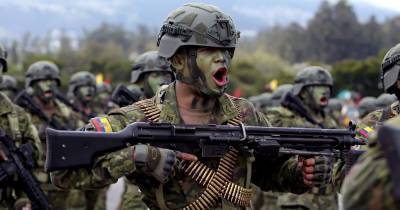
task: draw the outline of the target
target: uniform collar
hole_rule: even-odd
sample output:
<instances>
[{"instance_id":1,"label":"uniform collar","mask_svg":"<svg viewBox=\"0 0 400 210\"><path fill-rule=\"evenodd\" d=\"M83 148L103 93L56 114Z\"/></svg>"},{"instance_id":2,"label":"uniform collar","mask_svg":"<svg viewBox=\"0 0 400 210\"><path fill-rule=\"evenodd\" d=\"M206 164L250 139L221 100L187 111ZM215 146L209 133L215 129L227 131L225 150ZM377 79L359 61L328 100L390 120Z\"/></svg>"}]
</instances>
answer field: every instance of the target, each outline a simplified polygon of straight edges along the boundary
<instances>
[{"instance_id":1,"label":"uniform collar","mask_svg":"<svg viewBox=\"0 0 400 210\"><path fill-rule=\"evenodd\" d=\"M179 110L177 104L175 86L175 82L167 86L161 87L157 92L155 96L156 103L159 107L161 111L160 116L160 122L166 122L174 124L182 124L184 123L180 115ZM239 113L233 101L233 97L228 95L229 94L225 94L218 98L216 110L214 111L216 115L217 123L220 124L226 123L227 121L236 117Z\"/></svg>"},{"instance_id":2,"label":"uniform collar","mask_svg":"<svg viewBox=\"0 0 400 210\"><path fill-rule=\"evenodd\" d=\"M3 115L9 113L13 111L13 104L11 100L5 95L2 93L0 93L0 107L1 107L0 111L0 115Z\"/></svg>"}]
</instances>

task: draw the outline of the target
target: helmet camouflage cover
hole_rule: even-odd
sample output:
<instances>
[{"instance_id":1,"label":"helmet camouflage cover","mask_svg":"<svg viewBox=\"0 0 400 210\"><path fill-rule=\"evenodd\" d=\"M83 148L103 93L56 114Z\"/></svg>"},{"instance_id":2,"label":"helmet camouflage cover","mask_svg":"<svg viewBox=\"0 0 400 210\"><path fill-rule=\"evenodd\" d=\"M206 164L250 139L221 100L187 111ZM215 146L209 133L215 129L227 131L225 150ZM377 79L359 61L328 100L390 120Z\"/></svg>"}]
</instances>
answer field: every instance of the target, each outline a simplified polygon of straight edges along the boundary
<instances>
[{"instance_id":1,"label":"helmet camouflage cover","mask_svg":"<svg viewBox=\"0 0 400 210\"><path fill-rule=\"evenodd\" d=\"M33 83L34 82L38 80L49 79L51 79L56 80L58 87L60 84L60 73L59 69L55 63L48 61L39 61L30 65L25 75L26 79L25 80L25 86L27 87L31 87Z\"/></svg>"},{"instance_id":2,"label":"helmet camouflage cover","mask_svg":"<svg viewBox=\"0 0 400 210\"><path fill-rule=\"evenodd\" d=\"M333 85L333 80L331 75L328 70L318 66L311 66L305 68L296 74L294 82L293 90L293 94L298 95L304 87L314 85L324 85L329 86L331 89Z\"/></svg>"},{"instance_id":3,"label":"helmet camouflage cover","mask_svg":"<svg viewBox=\"0 0 400 210\"><path fill-rule=\"evenodd\" d=\"M1 43L0 46L0 62L3 66L3 72L7 72L7 61L6 63L7 56L7 52L5 48Z\"/></svg>"},{"instance_id":4,"label":"helmet camouflage cover","mask_svg":"<svg viewBox=\"0 0 400 210\"><path fill-rule=\"evenodd\" d=\"M141 76L146 73L153 72L165 72L170 73L174 78L174 75L170 67L170 64L166 58L162 57L159 56L157 51L149 51L139 56L132 67L131 78L130 83L134 83L138 82Z\"/></svg>"},{"instance_id":5,"label":"helmet camouflage cover","mask_svg":"<svg viewBox=\"0 0 400 210\"><path fill-rule=\"evenodd\" d=\"M92 86L96 88L96 81L95 77L92 73L85 71L81 71L76 73L70 78L68 92L69 94L73 94L73 93L77 87L82 86Z\"/></svg>"},{"instance_id":6,"label":"helmet camouflage cover","mask_svg":"<svg viewBox=\"0 0 400 210\"><path fill-rule=\"evenodd\" d=\"M225 14L219 9L213 5L198 3L190 3L192 4L187 4L175 10L168 16L163 25L158 36L159 55L166 58L172 57L180 46L198 46L224 48L231 49L232 56L239 36L239 32L236 29L231 17Z\"/></svg>"},{"instance_id":7,"label":"helmet camouflage cover","mask_svg":"<svg viewBox=\"0 0 400 210\"><path fill-rule=\"evenodd\" d=\"M400 44L397 44L397 45L391 48L386 54L383 59L381 67L381 79L384 91L388 92L389 93L395 93L394 89L391 88L399 78L400 67L399 63L400 59Z\"/></svg>"},{"instance_id":8,"label":"helmet camouflage cover","mask_svg":"<svg viewBox=\"0 0 400 210\"><path fill-rule=\"evenodd\" d=\"M3 75L2 77L2 81L0 83L0 90L5 90L9 89L10 90L17 91L17 82L15 78L11 76L7 75Z\"/></svg>"}]
</instances>

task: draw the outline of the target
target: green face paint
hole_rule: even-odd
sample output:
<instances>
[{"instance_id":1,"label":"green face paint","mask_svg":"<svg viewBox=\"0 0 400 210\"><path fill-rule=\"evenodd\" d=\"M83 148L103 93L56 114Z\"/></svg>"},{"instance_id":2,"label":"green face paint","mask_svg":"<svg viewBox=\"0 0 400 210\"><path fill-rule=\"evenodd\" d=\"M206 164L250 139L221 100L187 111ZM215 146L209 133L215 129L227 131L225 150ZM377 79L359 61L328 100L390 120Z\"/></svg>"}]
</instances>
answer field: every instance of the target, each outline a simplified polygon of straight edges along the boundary
<instances>
[{"instance_id":1,"label":"green face paint","mask_svg":"<svg viewBox=\"0 0 400 210\"><path fill-rule=\"evenodd\" d=\"M310 96L306 98L307 102L306 103L313 109L317 110L321 110L327 106L328 104L331 93L330 89L328 86L324 86L318 85L316 86L307 86L306 89L307 95Z\"/></svg>"},{"instance_id":2,"label":"green face paint","mask_svg":"<svg viewBox=\"0 0 400 210\"><path fill-rule=\"evenodd\" d=\"M86 104L87 104L92 101L95 94L95 87L93 86L81 86L76 89L75 94L77 98L81 103Z\"/></svg>"},{"instance_id":3,"label":"green face paint","mask_svg":"<svg viewBox=\"0 0 400 210\"><path fill-rule=\"evenodd\" d=\"M207 92L207 94L214 95L222 95L225 91L227 87L229 80L228 76L228 72L230 65L231 58L229 52L225 49L205 47L197 49L197 60L196 58L197 65L200 70L202 75L199 75L202 77L203 87L199 87L203 92Z\"/></svg>"},{"instance_id":4,"label":"green face paint","mask_svg":"<svg viewBox=\"0 0 400 210\"><path fill-rule=\"evenodd\" d=\"M168 84L172 82L172 77L171 73L165 72L151 72L146 75L146 76L144 84L144 88L146 95L146 97L150 97L154 96L156 92L160 86Z\"/></svg>"},{"instance_id":5,"label":"green face paint","mask_svg":"<svg viewBox=\"0 0 400 210\"><path fill-rule=\"evenodd\" d=\"M47 79L46 80L42 80L36 81L33 85L34 94L39 97L39 99L46 103L53 99L54 97L54 89L57 88L57 84L55 80Z\"/></svg>"}]
</instances>

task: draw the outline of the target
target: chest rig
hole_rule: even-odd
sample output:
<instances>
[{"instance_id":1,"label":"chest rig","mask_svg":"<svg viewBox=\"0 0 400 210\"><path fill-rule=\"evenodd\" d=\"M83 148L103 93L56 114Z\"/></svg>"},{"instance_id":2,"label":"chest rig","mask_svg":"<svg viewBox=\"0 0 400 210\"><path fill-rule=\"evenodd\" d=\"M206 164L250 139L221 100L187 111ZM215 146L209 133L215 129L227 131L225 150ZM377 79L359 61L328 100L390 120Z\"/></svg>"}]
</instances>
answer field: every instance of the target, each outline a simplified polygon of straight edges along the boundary
<instances>
[{"instance_id":1,"label":"chest rig","mask_svg":"<svg viewBox=\"0 0 400 210\"><path fill-rule=\"evenodd\" d=\"M197 210L210 209L216 206L220 198L222 198L234 204L235 206L246 207L250 206L252 190L243 187L232 182L233 173L237 160L239 151L231 147L220 159L216 170L211 169L207 166L199 161L184 161L182 165L182 169L187 176L188 176L198 184L204 187L204 189L199 195L197 199L181 209L185 210ZM161 111L152 99L146 99L135 103L143 112L149 122L159 122ZM235 104L235 108L239 114L225 123L228 125L237 126L242 123L243 117L238 107ZM168 209L165 204L164 199L160 199L159 196L163 197L162 188L160 189L156 196L161 209L166 210ZM236 99L230 96L229 96L232 101Z\"/></svg>"}]
</instances>

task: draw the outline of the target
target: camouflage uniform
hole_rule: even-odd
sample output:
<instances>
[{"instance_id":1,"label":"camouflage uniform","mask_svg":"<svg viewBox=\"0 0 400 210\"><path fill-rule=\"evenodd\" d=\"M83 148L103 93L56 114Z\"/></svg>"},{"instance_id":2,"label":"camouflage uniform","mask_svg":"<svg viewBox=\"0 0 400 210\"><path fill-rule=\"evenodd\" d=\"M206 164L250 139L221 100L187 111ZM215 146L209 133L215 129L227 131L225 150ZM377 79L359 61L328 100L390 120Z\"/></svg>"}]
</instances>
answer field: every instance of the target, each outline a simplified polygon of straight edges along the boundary
<instances>
[{"instance_id":1,"label":"camouflage uniform","mask_svg":"<svg viewBox=\"0 0 400 210\"><path fill-rule=\"evenodd\" d=\"M44 79L55 80L58 86L60 83L58 67L53 63L46 61L38 61L30 66L26 74L26 79L25 83L27 92L33 92L33 88L34 84ZM41 164L35 173L38 179L42 184L42 188L47 194L50 203L53 209L59 210L66 209L66 201L69 191L59 190L51 184L49 174L44 171L44 164ZM54 119L67 128L73 130L77 129L84 126L84 124L80 119L80 115L74 112L66 105L56 98L52 99L53 104L51 108L52 110L52 115L50 118ZM43 159L45 159L46 143L45 131L47 127L49 127L48 123L37 114L26 108L25 108L29 113L34 124L39 132L39 136L41 141L41 147L44 152L41 154ZM44 109L39 98L32 93L32 100L36 101L43 111L50 111ZM51 88L57 88L56 86Z\"/></svg>"},{"instance_id":2,"label":"camouflage uniform","mask_svg":"<svg viewBox=\"0 0 400 210\"><path fill-rule=\"evenodd\" d=\"M395 210L400 209L400 202L393 197L394 188L392 181L393 179L390 174L386 159L382 151L375 135L374 134L369 137L369 147L366 153L360 157L356 165L354 165L345 179L342 187L344 210L360 209L367 210ZM385 122L385 124L399 128L400 126L400 117L398 116Z\"/></svg>"},{"instance_id":3,"label":"camouflage uniform","mask_svg":"<svg viewBox=\"0 0 400 210\"><path fill-rule=\"evenodd\" d=\"M0 92L0 129L4 130L7 135L14 139L17 147L23 144L27 143L31 143L34 149L34 158L38 164L43 164L43 160L40 155L42 153L40 140L38 136L38 132L32 123L30 118L26 112L21 108L13 103L6 95ZM5 209L12 208L14 204L15 200L22 196L21 193L8 188L6 189L0 189L0 209ZM3 67L3 70L0 69L0 81L2 78L2 71L7 72L6 54L4 48L0 43L0 62Z\"/></svg>"},{"instance_id":4,"label":"camouflage uniform","mask_svg":"<svg viewBox=\"0 0 400 210\"><path fill-rule=\"evenodd\" d=\"M322 110L318 113L316 113L306 106L303 99L298 96L304 87L312 85L326 85L332 87L332 79L329 73L320 67L309 67L296 74L294 89L287 94L287 97L296 97L297 102L297 106L302 106L308 117L287 105L289 103L288 98L284 98L282 101L282 106L271 108L267 113L267 117L273 126L278 127L292 127L315 128L329 128L333 129L338 127L336 121ZM272 209L324 209L326 210L337 209L337 198L332 185L328 185L325 189L320 189L314 188L308 193L297 195L290 193L282 194L274 192L266 192L265 196L264 196L266 207ZM322 116L322 121L318 121L316 115ZM323 73L326 76L318 76ZM336 168L340 167L337 162Z\"/></svg>"},{"instance_id":5,"label":"camouflage uniform","mask_svg":"<svg viewBox=\"0 0 400 210\"><path fill-rule=\"evenodd\" d=\"M158 87L171 83L174 79L174 75L171 69L168 61L164 58L159 56L157 51L149 51L139 56L132 67L131 78L130 82L133 84L128 88L132 89L135 88L139 90L142 94L142 99L149 98L153 97ZM142 200L143 196L138 186L129 183L129 180L125 180L125 190L123 194L122 201L122 210L144 210L148 209L146 205ZM161 82L158 82L156 87L150 84L149 79L149 73L153 73L157 73L156 77Z\"/></svg>"},{"instance_id":6,"label":"camouflage uniform","mask_svg":"<svg viewBox=\"0 0 400 210\"><path fill-rule=\"evenodd\" d=\"M118 178L130 173L133 174L127 178L133 183L139 186L145 196L143 199L150 209L159 209L162 205L166 205L170 209L176 209L181 208L194 201L198 197L198 193L202 191L202 187L191 182L187 176L183 184L181 180L183 175L178 173L165 184L162 199L157 192L160 186L150 177L141 173L140 171L135 171L135 167L132 161L128 161L131 155L130 149L128 148L117 152L111 153L96 160L95 167L90 171L85 170L61 172L53 174L53 183L58 186L63 188L74 187L80 188L91 187L100 187L117 181ZM138 104L147 103L154 103L160 110L159 118L158 122L166 122L176 124L182 124L183 122L177 109L175 90L175 85L171 84L165 89L160 89L157 95L153 98L149 100L139 102L112 112L100 121L107 120L112 131L117 131L122 129L131 123L139 121L148 121L148 118ZM295 192L301 192L306 189L299 179L300 174L296 170L295 161L292 159L287 160L285 159L275 162L268 167L264 167L266 162L261 163L256 161L256 174L252 174L253 182L264 189L273 189L281 191L286 191L291 190ZM218 99L218 103L211 122L218 124L225 124L232 121L240 115L241 121L247 125L261 125L268 126L269 124L262 114L255 111L253 106L245 100L227 95L223 95ZM234 182L244 186L249 187L249 177L246 178L246 171L250 169L253 157L240 156L238 168L235 169ZM239 209L227 201L223 199L219 206L223 205L223 209ZM93 119L91 124L87 126L87 130L96 130L96 124L99 120ZM216 165L216 158L203 162L210 166ZM160 199L164 201L163 204L156 202Z\"/></svg>"}]
</instances>

